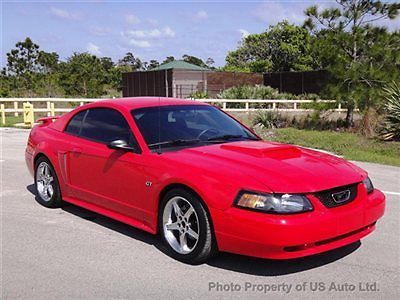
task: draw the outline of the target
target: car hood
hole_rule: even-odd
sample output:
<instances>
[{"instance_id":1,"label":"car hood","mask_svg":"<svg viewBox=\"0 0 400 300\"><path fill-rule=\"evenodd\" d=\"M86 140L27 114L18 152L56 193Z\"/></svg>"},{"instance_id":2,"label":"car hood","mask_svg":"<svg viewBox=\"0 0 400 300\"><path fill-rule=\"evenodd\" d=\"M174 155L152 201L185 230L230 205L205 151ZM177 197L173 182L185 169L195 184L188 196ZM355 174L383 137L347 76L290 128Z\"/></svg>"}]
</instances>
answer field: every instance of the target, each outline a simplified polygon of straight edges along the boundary
<instances>
[{"instance_id":1,"label":"car hood","mask_svg":"<svg viewBox=\"0 0 400 300\"><path fill-rule=\"evenodd\" d=\"M317 151L296 146L264 141L241 141L221 144L216 144L202 147L190 148L179 151L179 157L200 165L205 162L208 165L212 165L214 171L218 171L219 166L225 173L228 168L239 172L245 176L249 176L266 186L273 192L278 193L303 193L319 191L363 181L366 176L366 172L347 161L338 157Z\"/></svg>"}]
</instances>

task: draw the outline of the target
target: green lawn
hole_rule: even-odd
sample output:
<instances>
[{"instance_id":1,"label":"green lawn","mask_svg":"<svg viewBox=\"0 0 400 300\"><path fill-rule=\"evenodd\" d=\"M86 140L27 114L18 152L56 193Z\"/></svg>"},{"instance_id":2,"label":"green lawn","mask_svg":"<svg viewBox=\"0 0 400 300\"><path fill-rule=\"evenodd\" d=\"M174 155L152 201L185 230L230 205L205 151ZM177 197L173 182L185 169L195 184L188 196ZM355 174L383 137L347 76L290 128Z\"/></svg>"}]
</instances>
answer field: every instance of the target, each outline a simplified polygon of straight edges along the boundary
<instances>
[{"instance_id":1,"label":"green lawn","mask_svg":"<svg viewBox=\"0 0 400 300\"><path fill-rule=\"evenodd\" d=\"M264 139L271 140L326 150L341 155L345 158L351 160L363 161L398 166L400 166L400 142L385 142L375 139L371 139L352 133L325 131L300 130L292 128L274 129L272 135L262 134Z\"/></svg>"},{"instance_id":2,"label":"green lawn","mask_svg":"<svg viewBox=\"0 0 400 300\"><path fill-rule=\"evenodd\" d=\"M0 127L12 127L17 123L23 123L23 117L21 113L18 117L7 115L6 116L6 124L3 125L0 118Z\"/></svg>"}]
</instances>

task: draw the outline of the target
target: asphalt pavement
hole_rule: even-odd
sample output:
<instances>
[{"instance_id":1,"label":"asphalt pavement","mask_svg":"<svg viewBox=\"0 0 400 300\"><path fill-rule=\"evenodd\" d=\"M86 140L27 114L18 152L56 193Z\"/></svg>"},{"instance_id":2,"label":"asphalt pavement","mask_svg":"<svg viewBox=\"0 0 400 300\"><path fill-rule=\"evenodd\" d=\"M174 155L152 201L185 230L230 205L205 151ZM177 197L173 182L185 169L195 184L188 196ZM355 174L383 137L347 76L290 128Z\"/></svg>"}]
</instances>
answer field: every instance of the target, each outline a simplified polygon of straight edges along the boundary
<instances>
[{"instance_id":1,"label":"asphalt pavement","mask_svg":"<svg viewBox=\"0 0 400 300\"><path fill-rule=\"evenodd\" d=\"M91 212L69 204L60 209L48 209L41 206L34 200L32 179L25 165L24 150L29 131L25 130L1 128L0 133L1 153L0 157L1 269L0 299L24 298L29 299L91 298L112 299L137 299L154 298L158 299L237 298L287 298L361 298L400 299L400 168L375 164L355 162L368 171L376 187L384 191L387 197L387 208L385 216L378 222L376 231L359 243L311 257L287 261L264 260L223 253L204 264L197 266L187 265L176 261L165 254L157 237Z\"/></svg>"}]
</instances>

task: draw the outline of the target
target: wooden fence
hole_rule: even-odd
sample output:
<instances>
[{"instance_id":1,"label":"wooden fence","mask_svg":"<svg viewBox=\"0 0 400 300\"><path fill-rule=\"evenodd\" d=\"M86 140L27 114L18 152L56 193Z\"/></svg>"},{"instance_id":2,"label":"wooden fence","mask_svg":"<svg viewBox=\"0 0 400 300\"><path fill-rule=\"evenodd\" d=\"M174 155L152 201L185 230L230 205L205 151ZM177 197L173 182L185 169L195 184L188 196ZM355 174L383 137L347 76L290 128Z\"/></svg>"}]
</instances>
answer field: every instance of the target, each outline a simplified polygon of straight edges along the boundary
<instances>
[{"instance_id":1,"label":"wooden fence","mask_svg":"<svg viewBox=\"0 0 400 300\"><path fill-rule=\"evenodd\" d=\"M6 124L6 118L10 116L19 117L22 113L24 122L27 125L33 126L36 114L51 116L62 114L70 111L77 106L81 106L87 103L100 101L105 99L87 99L53 98L0 98L0 112L2 125ZM304 108L302 104L319 103L335 103L335 100L285 100L281 99L277 100L272 99L268 100L262 99L191 99L196 101L208 103L220 106L224 111L239 112L247 112L262 110L271 110L297 112L312 111L313 109L308 107ZM339 103L335 105L334 111L343 112L344 110Z\"/></svg>"}]
</instances>

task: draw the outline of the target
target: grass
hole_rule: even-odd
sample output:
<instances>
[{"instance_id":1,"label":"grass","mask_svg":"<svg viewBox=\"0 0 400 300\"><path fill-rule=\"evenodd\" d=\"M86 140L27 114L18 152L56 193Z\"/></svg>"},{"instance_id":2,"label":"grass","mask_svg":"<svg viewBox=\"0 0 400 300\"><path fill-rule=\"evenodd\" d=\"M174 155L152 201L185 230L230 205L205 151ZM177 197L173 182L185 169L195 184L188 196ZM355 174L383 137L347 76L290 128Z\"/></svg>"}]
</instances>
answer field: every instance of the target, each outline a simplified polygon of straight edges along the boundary
<instances>
[{"instance_id":1,"label":"grass","mask_svg":"<svg viewBox=\"0 0 400 300\"><path fill-rule=\"evenodd\" d=\"M11 115L6 115L6 119L5 117L6 123L5 122L4 126L0 120L0 127L12 127L17 123L23 123L23 117L21 113L18 117L13 116L15 115L9 116Z\"/></svg>"},{"instance_id":2,"label":"grass","mask_svg":"<svg viewBox=\"0 0 400 300\"><path fill-rule=\"evenodd\" d=\"M262 134L265 139L304 146L329 151L342 156L347 159L352 160L370 162L396 166L400 166L400 142L385 142L375 139L368 138L352 133L325 131L301 130L291 128L275 129L272 135Z\"/></svg>"}]
</instances>

